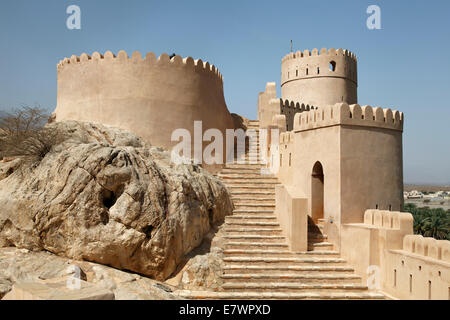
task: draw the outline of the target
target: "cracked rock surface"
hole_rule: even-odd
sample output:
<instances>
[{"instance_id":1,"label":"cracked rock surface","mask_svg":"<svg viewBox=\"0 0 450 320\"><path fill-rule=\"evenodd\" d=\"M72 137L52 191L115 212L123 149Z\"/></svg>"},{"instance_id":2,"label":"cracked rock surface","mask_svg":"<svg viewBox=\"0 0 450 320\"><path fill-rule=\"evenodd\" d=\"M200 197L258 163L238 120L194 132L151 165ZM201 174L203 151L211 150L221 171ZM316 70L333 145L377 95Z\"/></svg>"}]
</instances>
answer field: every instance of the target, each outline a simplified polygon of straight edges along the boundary
<instances>
[{"instance_id":1,"label":"cracked rock surface","mask_svg":"<svg viewBox=\"0 0 450 320\"><path fill-rule=\"evenodd\" d=\"M84 122L67 121L53 124L66 132L72 137L64 143L53 148L36 167L10 170L11 164L0 162L0 167L9 166L0 177L0 248L13 246L34 251L45 250L63 257L93 262L135 272L162 281L170 276L184 256L199 245L213 226L223 221L225 216L232 214L232 203L229 195L221 181L197 165L176 165L170 162L170 153L159 148L152 147L131 133L115 128Z\"/></svg>"}]
</instances>

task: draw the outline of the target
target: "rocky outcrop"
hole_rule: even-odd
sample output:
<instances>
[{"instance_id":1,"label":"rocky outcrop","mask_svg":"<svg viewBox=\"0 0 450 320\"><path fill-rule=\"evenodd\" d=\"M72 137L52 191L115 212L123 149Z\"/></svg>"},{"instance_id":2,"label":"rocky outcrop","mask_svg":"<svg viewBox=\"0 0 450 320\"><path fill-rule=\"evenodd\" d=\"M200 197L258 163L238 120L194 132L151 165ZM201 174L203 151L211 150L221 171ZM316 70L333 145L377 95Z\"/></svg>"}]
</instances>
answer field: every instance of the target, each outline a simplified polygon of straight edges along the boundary
<instances>
[{"instance_id":1,"label":"rocky outcrop","mask_svg":"<svg viewBox=\"0 0 450 320\"><path fill-rule=\"evenodd\" d=\"M53 147L37 166L19 170L8 170L0 182L0 247L14 246L31 250L46 250L58 255L74 259L91 261L121 269L133 271L160 280L166 279L174 270L183 257L200 244L213 225L222 222L225 216L232 213L232 203L226 190L220 180L196 165L176 165L171 163L169 152L150 146L134 135L123 130L90 123L69 121L50 124L69 134L70 139L62 144Z\"/></svg>"},{"instance_id":2,"label":"rocky outcrop","mask_svg":"<svg viewBox=\"0 0 450 320\"><path fill-rule=\"evenodd\" d=\"M176 287L180 290L210 290L215 291L220 290L223 282L221 277L223 273L223 247L224 245L223 232L223 226L210 232L205 238L202 244L186 256L184 261L179 266L178 270L174 273L170 279L166 280L167 283Z\"/></svg>"},{"instance_id":3,"label":"rocky outcrop","mask_svg":"<svg viewBox=\"0 0 450 320\"><path fill-rule=\"evenodd\" d=\"M20 291L27 294L32 298L43 299L98 299L135 300L162 300L180 299L175 293L176 289L166 284L144 277L94 263L83 261L74 261L67 258L59 257L48 252L32 252L26 249L8 248L0 248L0 299L20 299L13 291ZM77 278L81 281L79 288L75 287L76 283L74 278L73 267L79 268L81 277Z\"/></svg>"}]
</instances>

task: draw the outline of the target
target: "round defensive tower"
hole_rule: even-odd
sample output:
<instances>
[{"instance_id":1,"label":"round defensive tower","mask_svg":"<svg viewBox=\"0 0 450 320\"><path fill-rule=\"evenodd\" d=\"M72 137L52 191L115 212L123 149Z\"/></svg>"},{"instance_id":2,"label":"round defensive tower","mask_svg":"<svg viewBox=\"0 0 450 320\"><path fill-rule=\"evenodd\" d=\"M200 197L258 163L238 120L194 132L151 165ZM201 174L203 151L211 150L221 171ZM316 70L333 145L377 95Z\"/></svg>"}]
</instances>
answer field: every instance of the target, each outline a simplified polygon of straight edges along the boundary
<instances>
[{"instance_id":1,"label":"round defensive tower","mask_svg":"<svg viewBox=\"0 0 450 320\"><path fill-rule=\"evenodd\" d=\"M90 56L86 54L65 59L58 64L57 70L58 80L57 105L55 113L55 121L70 120L94 121L132 131L154 145L169 148L173 147L179 141L171 141L172 132L177 129L188 129L194 142L194 121L202 121L202 131L212 128L219 129L224 135L226 129L234 129L234 122L225 102L223 90L223 79L217 68L207 62L176 56L169 58L168 54L163 54L157 59L153 53L148 53L144 58L137 50L130 58L125 51L120 51L117 56L109 51L102 55L96 51Z\"/></svg>"},{"instance_id":2,"label":"round defensive tower","mask_svg":"<svg viewBox=\"0 0 450 320\"><path fill-rule=\"evenodd\" d=\"M353 104L357 104L357 60L355 55L349 51L341 49L328 49L322 48L320 52L316 49L303 51L291 52L282 59L281 86L282 99L286 100L306 103L317 106L324 105L331 105L342 102Z\"/></svg>"}]
</instances>

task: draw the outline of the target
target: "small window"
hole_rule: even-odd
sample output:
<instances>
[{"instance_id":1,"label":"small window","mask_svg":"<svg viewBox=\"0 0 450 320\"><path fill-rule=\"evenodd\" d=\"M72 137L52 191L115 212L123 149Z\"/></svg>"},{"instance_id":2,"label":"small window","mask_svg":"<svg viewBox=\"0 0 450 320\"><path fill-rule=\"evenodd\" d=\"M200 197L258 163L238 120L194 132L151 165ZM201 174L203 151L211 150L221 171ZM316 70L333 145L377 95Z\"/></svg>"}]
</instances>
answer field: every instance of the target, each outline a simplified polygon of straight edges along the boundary
<instances>
[{"instance_id":1,"label":"small window","mask_svg":"<svg viewBox=\"0 0 450 320\"><path fill-rule=\"evenodd\" d=\"M317 67L317 74L320 74L320 67Z\"/></svg>"},{"instance_id":2,"label":"small window","mask_svg":"<svg viewBox=\"0 0 450 320\"><path fill-rule=\"evenodd\" d=\"M397 281L397 271L398 270L394 269L394 281L393 286L396 287Z\"/></svg>"},{"instance_id":3,"label":"small window","mask_svg":"<svg viewBox=\"0 0 450 320\"><path fill-rule=\"evenodd\" d=\"M296 76L298 76L298 70L296 70Z\"/></svg>"},{"instance_id":4,"label":"small window","mask_svg":"<svg viewBox=\"0 0 450 320\"><path fill-rule=\"evenodd\" d=\"M306 69L306 75L310 74L309 73L309 69L307 67Z\"/></svg>"},{"instance_id":5,"label":"small window","mask_svg":"<svg viewBox=\"0 0 450 320\"><path fill-rule=\"evenodd\" d=\"M291 166L291 153L289 153L289 166Z\"/></svg>"},{"instance_id":6,"label":"small window","mask_svg":"<svg viewBox=\"0 0 450 320\"><path fill-rule=\"evenodd\" d=\"M377 203L376 205L376 209L380 208L379 207Z\"/></svg>"},{"instance_id":7,"label":"small window","mask_svg":"<svg viewBox=\"0 0 450 320\"><path fill-rule=\"evenodd\" d=\"M329 65L329 67L330 71L335 72L336 68L336 63L335 61L331 61Z\"/></svg>"}]
</instances>

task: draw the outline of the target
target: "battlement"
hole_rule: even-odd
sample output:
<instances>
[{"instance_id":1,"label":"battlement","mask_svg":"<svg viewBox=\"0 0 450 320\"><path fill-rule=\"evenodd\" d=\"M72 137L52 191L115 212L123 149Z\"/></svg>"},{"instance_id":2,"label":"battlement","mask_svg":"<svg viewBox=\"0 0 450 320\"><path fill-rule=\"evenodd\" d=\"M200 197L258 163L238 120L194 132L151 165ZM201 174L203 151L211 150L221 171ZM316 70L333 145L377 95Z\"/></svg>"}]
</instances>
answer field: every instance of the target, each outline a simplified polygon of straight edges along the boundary
<instances>
[{"instance_id":1,"label":"battlement","mask_svg":"<svg viewBox=\"0 0 450 320\"><path fill-rule=\"evenodd\" d=\"M410 213L395 211L382 210L372 209L367 209L364 214L364 224L374 226L380 228L399 230L407 230L408 228L412 228L413 221L413 217Z\"/></svg>"},{"instance_id":2,"label":"battlement","mask_svg":"<svg viewBox=\"0 0 450 320\"><path fill-rule=\"evenodd\" d=\"M200 59L195 60L191 57L182 58L181 56L177 55L171 58L167 53L163 53L157 59L153 52L148 52L143 59L141 52L135 50L130 58L124 50L118 52L117 56L110 51L106 51L104 55L100 54L99 52L95 52L91 55L84 53L79 56L73 55L69 58L66 58L60 61L57 65L57 70L59 71L65 68L77 65L100 62L101 63L120 63L125 64L129 63L136 64L141 63L148 66L155 67L160 67L187 68L199 73L210 74L216 76L223 84L223 77L216 67L208 62L205 62Z\"/></svg>"},{"instance_id":3,"label":"battlement","mask_svg":"<svg viewBox=\"0 0 450 320\"><path fill-rule=\"evenodd\" d=\"M295 114L315 109L315 107L311 105L292 101L279 99L280 100L276 101L271 100L270 103L279 103L280 114L285 115L286 119L286 130L289 131L293 130L293 126L294 118Z\"/></svg>"},{"instance_id":4,"label":"battlement","mask_svg":"<svg viewBox=\"0 0 450 320\"><path fill-rule=\"evenodd\" d=\"M123 49L116 56L109 50L103 55L98 52L89 55L85 53L61 60L57 65L58 89L57 96L56 121L73 120L98 122L131 131L154 145L170 149L177 143L171 139L173 131L181 127L193 133L194 121L201 120L204 129L215 128L224 131L234 127L233 119L226 105L223 89L223 77L215 66L200 59L195 60L191 57L182 58L179 54L171 58L165 52L158 57L151 52L144 57L136 50L130 57Z\"/></svg>"},{"instance_id":5,"label":"battlement","mask_svg":"<svg viewBox=\"0 0 450 320\"><path fill-rule=\"evenodd\" d=\"M292 131L288 131L290 132L284 132L280 134L279 140L279 144L281 145L292 144L294 141L294 132Z\"/></svg>"},{"instance_id":6,"label":"battlement","mask_svg":"<svg viewBox=\"0 0 450 320\"><path fill-rule=\"evenodd\" d=\"M351 105L344 103L339 103L331 106L319 107L316 109L301 113L297 113L294 118L294 131L303 131L338 125L348 125L372 127L403 131L403 113L395 110L388 109L383 109L379 107L363 106L362 107L357 104Z\"/></svg>"},{"instance_id":7,"label":"battlement","mask_svg":"<svg viewBox=\"0 0 450 320\"><path fill-rule=\"evenodd\" d=\"M355 55L351 51L340 49L328 49L324 48L320 52L317 49L293 52L283 57L281 65L281 84L282 98L297 101L304 101L316 105L326 105L344 102L351 104L357 103L357 60Z\"/></svg>"},{"instance_id":8,"label":"battlement","mask_svg":"<svg viewBox=\"0 0 450 320\"><path fill-rule=\"evenodd\" d=\"M427 257L438 260L441 260L450 263L450 241L444 240L437 240L433 238L428 237L424 237L420 235L408 235L403 238L403 250L408 252Z\"/></svg>"},{"instance_id":9,"label":"battlement","mask_svg":"<svg viewBox=\"0 0 450 320\"><path fill-rule=\"evenodd\" d=\"M315 47L312 51L308 50L293 52L290 53L286 55L282 58L282 62L285 62L287 60L304 58L320 56L325 56L330 57L341 56L348 57L352 59L356 62L357 58L355 54L347 50L341 48L337 49L331 48L328 51L326 48L322 48L320 51L316 48Z\"/></svg>"}]
</instances>

